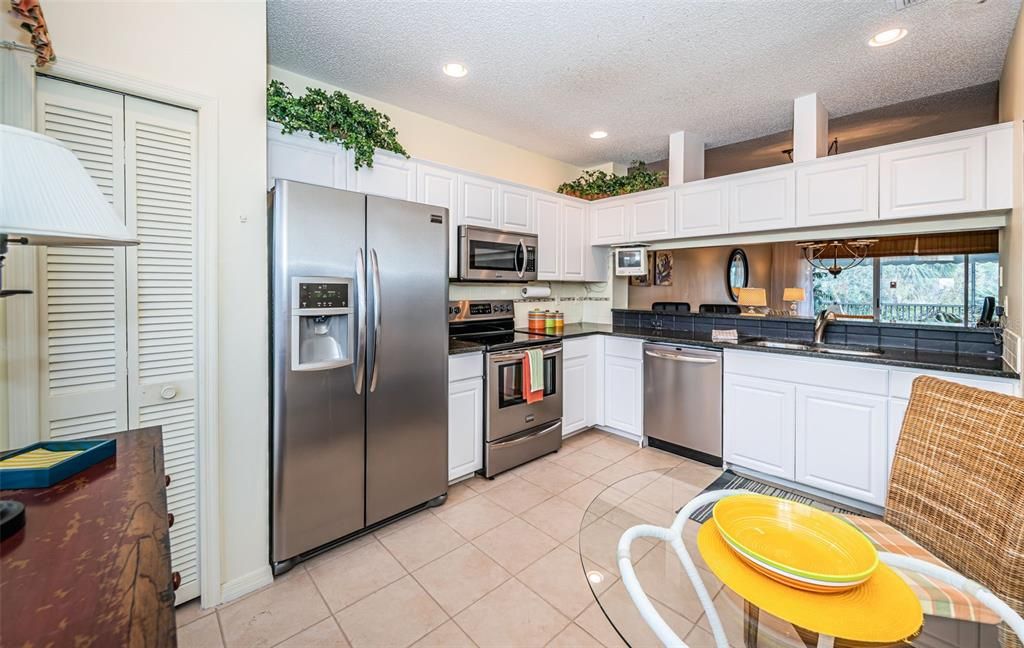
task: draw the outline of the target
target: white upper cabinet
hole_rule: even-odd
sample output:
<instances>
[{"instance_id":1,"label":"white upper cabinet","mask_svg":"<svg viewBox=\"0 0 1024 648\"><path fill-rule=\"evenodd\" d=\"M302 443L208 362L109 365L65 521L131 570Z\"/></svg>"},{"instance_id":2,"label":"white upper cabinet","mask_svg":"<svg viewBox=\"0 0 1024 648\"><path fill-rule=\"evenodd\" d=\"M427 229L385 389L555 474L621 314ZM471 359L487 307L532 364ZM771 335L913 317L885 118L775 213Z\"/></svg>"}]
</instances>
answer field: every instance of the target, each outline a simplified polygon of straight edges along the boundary
<instances>
[{"instance_id":1,"label":"white upper cabinet","mask_svg":"<svg viewBox=\"0 0 1024 648\"><path fill-rule=\"evenodd\" d=\"M417 187L416 202L443 207L449 209L448 224L449 234L448 257L450 278L456 278L458 269L458 175L454 172L420 163L417 166Z\"/></svg>"},{"instance_id":2,"label":"white upper cabinet","mask_svg":"<svg viewBox=\"0 0 1024 648\"><path fill-rule=\"evenodd\" d=\"M493 228L499 228L499 210L498 205L499 185L494 182L471 176L459 175L459 207L460 217L459 224L472 225Z\"/></svg>"},{"instance_id":3,"label":"white upper cabinet","mask_svg":"<svg viewBox=\"0 0 1024 648\"><path fill-rule=\"evenodd\" d=\"M795 173L790 164L783 170L772 169L742 174L730 180L730 232L744 232L786 228L795 226Z\"/></svg>"},{"instance_id":4,"label":"white upper cabinet","mask_svg":"<svg viewBox=\"0 0 1024 648\"><path fill-rule=\"evenodd\" d=\"M681 189L676 189L675 204L675 235L679 237L700 236L727 233L729 226L729 184L725 181L712 181L708 180L684 184Z\"/></svg>"},{"instance_id":5,"label":"white upper cabinet","mask_svg":"<svg viewBox=\"0 0 1024 648\"><path fill-rule=\"evenodd\" d=\"M810 227L843 223L864 222L878 219L878 183L879 155L867 155L829 161L819 161L801 166L796 171L796 225Z\"/></svg>"},{"instance_id":6,"label":"white upper cabinet","mask_svg":"<svg viewBox=\"0 0 1024 648\"><path fill-rule=\"evenodd\" d=\"M633 214L630 241L645 241L672 238L674 234L675 191L669 189L665 189L637 194L633 201Z\"/></svg>"},{"instance_id":7,"label":"white upper cabinet","mask_svg":"<svg viewBox=\"0 0 1024 648\"><path fill-rule=\"evenodd\" d=\"M986 139L984 133L978 135L882 152L879 157L880 173L879 187L880 197L880 216L883 220L971 212L985 209L985 150Z\"/></svg>"},{"instance_id":8,"label":"white upper cabinet","mask_svg":"<svg viewBox=\"0 0 1024 648\"><path fill-rule=\"evenodd\" d=\"M573 203L566 202L562 204L561 221L561 239L562 243L561 266L562 278L568 281L605 280L603 274L597 279L589 279L587 263L595 254L601 255L600 249L596 251L591 246L589 241L585 206Z\"/></svg>"},{"instance_id":9,"label":"white upper cabinet","mask_svg":"<svg viewBox=\"0 0 1024 648\"><path fill-rule=\"evenodd\" d=\"M1003 209L1011 209L1013 202L1013 187L1012 176L1014 167L1013 160L1013 127L1005 127L986 133L986 209L990 210Z\"/></svg>"},{"instance_id":10,"label":"white upper cabinet","mask_svg":"<svg viewBox=\"0 0 1024 648\"><path fill-rule=\"evenodd\" d=\"M353 159L350 154L348 170L348 190L415 202L417 193L416 184L416 164L399 155L379 151L373 158L373 167L362 167L357 171L351 163Z\"/></svg>"},{"instance_id":11,"label":"white upper cabinet","mask_svg":"<svg viewBox=\"0 0 1024 648\"><path fill-rule=\"evenodd\" d=\"M340 144L320 142L305 132L282 135L280 124L268 123L267 161L268 189L272 187L277 178L342 189L347 189L347 179L346 170L349 165L347 152Z\"/></svg>"},{"instance_id":12,"label":"white upper cabinet","mask_svg":"<svg viewBox=\"0 0 1024 648\"><path fill-rule=\"evenodd\" d=\"M606 245L627 242L630 233L630 222L632 214L632 203L628 200L618 200L604 204L598 203L593 205L591 209L591 243L595 245Z\"/></svg>"},{"instance_id":13,"label":"white upper cabinet","mask_svg":"<svg viewBox=\"0 0 1024 648\"><path fill-rule=\"evenodd\" d=\"M536 233L532 193L526 190L502 185L499 194L500 211L499 220L499 228L504 230L529 233Z\"/></svg>"},{"instance_id":14,"label":"white upper cabinet","mask_svg":"<svg viewBox=\"0 0 1024 648\"><path fill-rule=\"evenodd\" d=\"M563 229L560 200L537 194L534 199L536 226L538 237L537 265L538 279L543 280L558 280L562 279Z\"/></svg>"}]
</instances>

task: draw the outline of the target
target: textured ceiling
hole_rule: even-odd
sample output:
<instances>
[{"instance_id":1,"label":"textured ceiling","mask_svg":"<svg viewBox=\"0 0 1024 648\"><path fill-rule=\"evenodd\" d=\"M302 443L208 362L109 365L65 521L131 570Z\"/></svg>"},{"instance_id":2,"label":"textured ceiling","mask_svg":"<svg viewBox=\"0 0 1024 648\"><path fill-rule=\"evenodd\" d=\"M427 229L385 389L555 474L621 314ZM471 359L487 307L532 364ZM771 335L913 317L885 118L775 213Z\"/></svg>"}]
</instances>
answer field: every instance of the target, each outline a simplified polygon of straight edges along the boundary
<instances>
[{"instance_id":1,"label":"textured ceiling","mask_svg":"<svg viewBox=\"0 0 1024 648\"><path fill-rule=\"evenodd\" d=\"M577 165L666 158L669 132L687 129L702 135L709 146L718 146L790 128L793 97L816 91L831 114L837 116L998 79L1021 0L931 0L897 12L891 0L678 0L673 2L573 1L368 1L328 2L271 0L268 4L270 64L363 94ZM897 26L908 29L907 38L889 47L870 48L865 43L874 33ZM470 75L458 80L444 76L439 68L452 60L467 65ZM597 128L610 132L605 140L590 140L587 134Z\"/></svg>"}]
</instances>

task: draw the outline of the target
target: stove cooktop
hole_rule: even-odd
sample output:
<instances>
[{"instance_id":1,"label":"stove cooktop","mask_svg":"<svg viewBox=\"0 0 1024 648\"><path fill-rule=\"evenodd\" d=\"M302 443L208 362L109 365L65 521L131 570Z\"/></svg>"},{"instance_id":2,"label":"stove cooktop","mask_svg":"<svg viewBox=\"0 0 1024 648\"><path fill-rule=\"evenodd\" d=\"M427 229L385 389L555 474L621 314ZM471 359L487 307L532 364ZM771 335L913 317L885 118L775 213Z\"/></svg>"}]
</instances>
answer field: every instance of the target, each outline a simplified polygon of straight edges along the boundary
<instances>
[{"instance_id":1,"label":"stove cooktop","mask_svg":"<svg viewBox=\"0 0 1024 648\"><path fill-rule=\"evenodd\" d=\"M541 334L516 331L496 331L487 333L462 334L451 336L455 339L465 340L484 345L488 351L499 351L530 347L558 342L559 338Z\"/></svg>"}]
</instances>

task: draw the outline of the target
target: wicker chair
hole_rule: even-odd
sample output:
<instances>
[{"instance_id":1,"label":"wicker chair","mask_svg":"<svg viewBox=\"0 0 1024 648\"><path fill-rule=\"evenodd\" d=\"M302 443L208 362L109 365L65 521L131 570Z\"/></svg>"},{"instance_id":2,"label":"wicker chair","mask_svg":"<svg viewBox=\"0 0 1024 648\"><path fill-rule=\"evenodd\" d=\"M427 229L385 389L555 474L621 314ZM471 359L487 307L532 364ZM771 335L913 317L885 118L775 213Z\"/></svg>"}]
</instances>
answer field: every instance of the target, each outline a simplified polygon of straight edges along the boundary
<instances>
[{"instance_id":1,"label":"wicker chair","mask_svg":"<svg viewBox=\"0 0 1024 648\"><path fill-rule=\"evenodd\" d=\"M929 377L915 379L892 466L884 521L909 536L955 570L989 588L1019 614L1024 615L1024 400ZM1003 633L1003 646L1021 647L1021 641L1011 633Z\"/></svg>"}]
</instances>

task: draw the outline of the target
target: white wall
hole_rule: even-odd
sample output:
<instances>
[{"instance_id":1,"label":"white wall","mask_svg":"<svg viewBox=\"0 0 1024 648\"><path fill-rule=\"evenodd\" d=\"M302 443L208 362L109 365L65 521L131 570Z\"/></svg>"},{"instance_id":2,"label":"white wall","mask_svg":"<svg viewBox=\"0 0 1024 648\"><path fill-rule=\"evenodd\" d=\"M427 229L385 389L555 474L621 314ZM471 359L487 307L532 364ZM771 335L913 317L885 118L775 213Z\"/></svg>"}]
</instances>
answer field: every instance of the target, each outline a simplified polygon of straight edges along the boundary
<instances>
[{"instance_id":1,"label":"white wall","mask_svg":"<svg viewBox=\"0 0 1024 648\"><path fill-rule=\"evenodd\" d=\"M173 88L218 98L218 167L217 174L219 258L219 429L202 431L220 436L221 536L222 543L220 583L257 583L268 571L268 425L265 191L266 128L265 124L266 42L265 5L261 2L130 2L126 3L49 0L43 6L58 59L87 64ZM27 39L11 18L0 21L2 37L24 43Z\"/></svg>"},{"instance_id":2,"label":"white wall","mask_svg":"<svg viewBox=\"0 0 1024 648\"><path fill-rule=\"evenodd\" d=\"M1018 18L1014 34L1008 49L1000 82L999 103L999 122L1014 121L1014 167L1013 182L1014 186L1013 209L1001 242L1001 248L1004 267L1003 282L1003 299L1008 301L1008 329L1017 335L1007 337L1006 351L1015 356L1014 363L1019 370L1023 364L1020 355L1019 337L1024 333L1024 10Z\"/></svg>"},{"instance_id":3,"label":"white wall","mask_svg":"<svg viewBox=\"0 0 1024 648\"><path fill-rule=\"evenodd\" d=\"M328 91L342 90L351 97L387 114L398 131L400 142L413 157L432 161L462 169L551 191L563 182L574 179L580 174L580 168L406 109L348 91L329 84L270 65L268 72L270 78L282 81L297 96L304 94L307 87L318 87Z\"/></svg>"}]
</instances>

